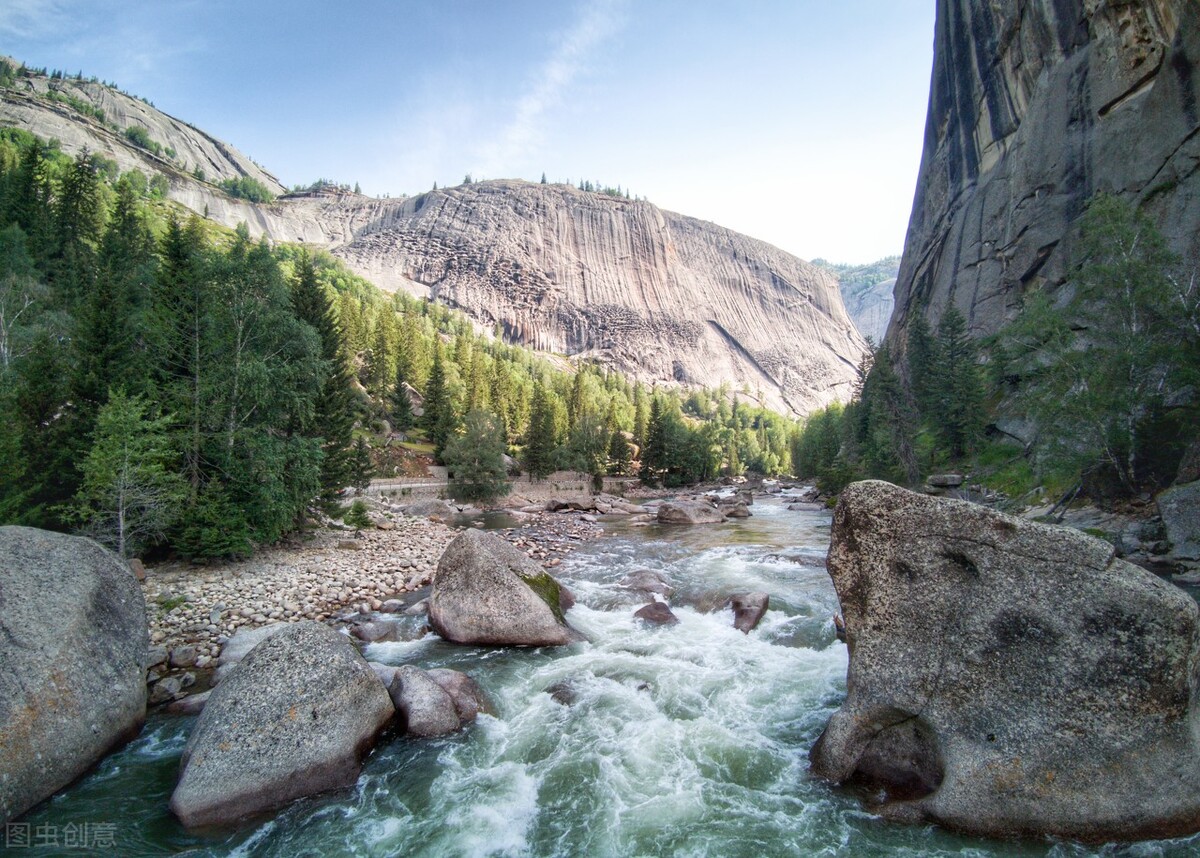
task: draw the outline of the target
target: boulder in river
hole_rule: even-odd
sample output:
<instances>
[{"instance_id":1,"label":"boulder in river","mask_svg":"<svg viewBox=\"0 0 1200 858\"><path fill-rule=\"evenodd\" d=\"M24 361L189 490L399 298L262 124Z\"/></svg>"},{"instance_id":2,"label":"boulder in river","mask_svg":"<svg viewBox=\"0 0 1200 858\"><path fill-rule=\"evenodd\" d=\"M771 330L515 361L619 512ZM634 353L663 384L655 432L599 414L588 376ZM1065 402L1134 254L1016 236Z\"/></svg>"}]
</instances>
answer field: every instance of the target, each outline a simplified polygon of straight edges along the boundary
<instances>
[{"instance_id":1,"label":"boulder in river","mask_svg":"<svg viewBox=\"0 0 1200 858\"><path fill-rule=\"evenodd\" d=\"M628 574L619 582L619 586L636 591L649 594L656 594L668 597L674 593L674 589L665 575L659 572L647 569L638 569Z\"/></svg>"},{"instance_id":2,"label":"boulder in river","mask_svg":"<svg viewBox=\"0 0 1200 858\"><path fill-rule=\"evenodd\" d=\"M758 625L769 606L769 594L762 592L754 592L750 593L738 593L730 597L729 603L734 613L734 628L747 634Z\"/></svg>"},{"instance_id":3,"label":"boulder in river","mask_svg":"<svg viewBox=\"0 0 1200 858\"><path fill-rule=\"evenodd\" d=\"M112 747L136 735L144 719L147 697L145 674L149 640L145 604L140 586L126 562L91 540L26 527L0 526L0 821L7 823L83 774Z\"/></svg>"},{"instance_id":4,"label":"boulder in river","mask_svg":"<svg viewBox=\"0 0 1200 858\"><path fill-rule=\"evenodd\" d=\"M435 632L449 641L468 644L506 646L544 646L563 645L582 639L567 625L561 605L562 589L556 580L514 546L489 532L469 529L459 534L447 547L439 561L429 599L429 622Z\"/></svg>"},{"instance_id":5,"label":"boulder in river","mask_svg":"<svg viewBox=\"0 0 1200 858\"><path fill-rule=\"evenodd\" d=\"M971 834L990 836L1058 836L1092 842L1172 837L1200 831L1200 723L1196 664L1200 662L1200 613L1194 600L1173 585L1114 556L1114 546L1076 531L1007 516L970 503L919 495L882 482L855 482L843 492L835 512L828 567L841 602L850 657L846 699L810 753L815 773L833 781L865 786L878 800L881 815L904 821L941 824Z\"/></svg>"},{"instance_id":6,"label":"boulder in river","mask_svg":"<svg viewBox=\"0 0 1200 858\"><path fill-rule=\"evenodd\" d=\"M650 624L663 626L679 624L679 620L666 603L656 601L646 605L634 612L634 617Z\"/></svg>"},{"instance_id":7,"label":"boulder in river","mask_svg":"<svg viewBox=\"0 0 1200 858\"><path fill-rule=\"evenodd\" d=\"M459 671L443 668L426 670L427 675L443 688L453 701L460 720L465 724L471 722L481 713L492 713L492 707L486 694L476 681L466 674Z\"/></svg>"},{"instance_id":8,"label":"boulder in river","mask_svg":"<svg viewBox=\"0 0 1200 858\"><path fill-rule=\"evenodd\" d=\"M446 735L458 731L462 725L454 700L448 692L425 671L413 665L403 665L397 668L387 690L406 734L424 738Z\"/></svg>"},{"instance_id":9,"label":"boulder in river","mask_svg":"<svg viewBox=\"0 0 1200 858\"><path fill-rule=\"evenodd\" d=\"M658 523L681 524L695 525L699 524L720 523L725 521L725 513L706 501L694 501L678 500L660 504L657 513Z\"/></svg>"},{"instance_id":10,"label":"boulder in river","mask_svg":"<svg viewBox=\"0 0 1200 858\"><path fill-rule=\"evenodd\" d=\"M254 628L240 628L222 647L218 660L218 666L212 677L212 684L215 685L222 681L258 644L287 628L289 624L285 622L278 622Z\"/></svg>"},{"instance_id":11,"label":"boulder in river","mask_svg":"<svg viewBox=\"0 0 1200 858\"><path fill-rule=\"evenodd\" d=\"M170 809L188 828L223 825L282 806L296 798L354 784L363 759L381 729L393 719L395 710L383 684L347 637L313 621L290 624L256 646L212 693L193 728L183 754L179 781L171 798Z\"/></svg>"}]
</instances>

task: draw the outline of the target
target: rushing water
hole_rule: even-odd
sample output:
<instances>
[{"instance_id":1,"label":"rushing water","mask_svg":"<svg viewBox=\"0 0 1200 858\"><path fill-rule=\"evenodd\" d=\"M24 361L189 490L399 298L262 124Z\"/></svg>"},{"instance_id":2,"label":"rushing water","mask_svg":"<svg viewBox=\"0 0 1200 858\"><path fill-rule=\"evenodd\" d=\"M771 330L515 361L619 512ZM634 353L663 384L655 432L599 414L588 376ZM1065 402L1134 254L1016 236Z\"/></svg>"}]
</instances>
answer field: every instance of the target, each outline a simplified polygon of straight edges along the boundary
<instances>
[{"instance_id":1,"label":"rushing water","mask_svg":"<svg viewBox=\"0 0 1200 858\"><path fill-rule=\"evenodd\" d=\"M806 753L844 694L846 649L835 641L831 619L837 601L822 564L828 544L829 514L788 511L776 501L757 502L753 518L716 527L638 529L619 522L608 525L611 534L578 550L556 572L579 599L567 617L590 641L564 648L490 650L449 645L431 635L416 641L372 645L367 654L373 660L466 670L484 686L497 709L457 736L436 740L391 740L375 750L353 790L295 803L272 818L217 839L191 836L180 827L166 809L192 718L154 717L137 740L104 761L92 774L27 817L32 837L56 835L59 848L33 848L12 854L80 854L64 845L66 835L111 837L113 855L370 856L1080 856L1176 856L1200 854L1199 839L1090 850L1073 844L1000 842L960 837L935 828L888 825L862 810L856 798L809 777ZM640 601L617 583L637 568L663 572L677 589L670 601L681 623L670 628L648 628L631 618ZM772 608L750 636L735 631L723 597L749 589L769 592ZM557 702L547 688L571 696L571 704Z\"/></svg>"}]
</instances>

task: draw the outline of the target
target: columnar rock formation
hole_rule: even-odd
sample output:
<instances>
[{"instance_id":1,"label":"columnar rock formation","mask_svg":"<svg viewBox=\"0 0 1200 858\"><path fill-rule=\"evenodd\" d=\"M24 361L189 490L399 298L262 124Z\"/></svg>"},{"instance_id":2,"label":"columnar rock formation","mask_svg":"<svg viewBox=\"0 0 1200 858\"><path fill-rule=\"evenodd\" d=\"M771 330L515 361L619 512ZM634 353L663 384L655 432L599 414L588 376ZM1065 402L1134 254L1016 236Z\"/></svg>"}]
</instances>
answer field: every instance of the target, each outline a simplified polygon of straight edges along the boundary
<instances>
[{"instance_id":1,"label":"columnar rock formation","mask_svg":"<svg viewBox=\"0 0 1200 858\"><path fill-rule=\"evenodd\" d=\"M998 4L977 0L938 0L934 63L922 161L888 338L901 346L913 313L925 313L934 324L951 302L963 312L976 336L993 333L1015 313L1020 296L1028 290L1059 286L1067 276L1071 259L1072 227L1088 199L1099 191L1116 193L1138 204L1161 226L1175 250L1196 260L1200 253L1200 15L1195 0L1063 0Z\"/></svg>"},{"instance_id":2,"label":"columnar rock formation","mask_svg":"<svg viewBox=\"0 0 1200 858\"><path fill-rule=\"evenodd\" d=\"M714 385L724 381L759 392L775 407L803 412L848 395L862 344L844 309L834 279L821 270L764 243L712 224L658 209L651 204L576 189L568 185L544 185L515 181L488 181L432 192L399 203L356 231L353 239L335 252L382 287L423 293L463 310L485 326L501 325L508 339L545 350L595 358L642 379Z\"/></svg>"}]
</instances>

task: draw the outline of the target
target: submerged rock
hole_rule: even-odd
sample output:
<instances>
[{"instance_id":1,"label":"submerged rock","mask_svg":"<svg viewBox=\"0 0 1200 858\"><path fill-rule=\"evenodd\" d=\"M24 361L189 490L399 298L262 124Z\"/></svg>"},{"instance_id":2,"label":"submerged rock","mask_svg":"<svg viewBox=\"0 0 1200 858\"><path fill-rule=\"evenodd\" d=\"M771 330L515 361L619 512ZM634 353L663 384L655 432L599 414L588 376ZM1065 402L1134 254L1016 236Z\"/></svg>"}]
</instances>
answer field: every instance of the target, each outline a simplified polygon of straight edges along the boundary
<instances>
[{"instance_id":1,"label":"submerged rock","mask_svg":"<svg viewBox=\"0 0 1200 858\"><path fill-rule=\"evenodd\" d=\"M221 685L214 689L191 733L182 757L180 778L170 802L171 811L189 828L227 824L281 806L297 798L354 784L363 758L396 711L384 686L347 637L313 621L289 625L255 647Z\"/></svg>"},{"instance_id":2,"label":"submerged rock","mask_svg":"<svg viewBox=\"0 0 1200 858\"><path fill-rule=\"evenodd\" d=\"M429 600L429 621L435 633L452 642L482 645L550 646L568 644L581 638L567 625L562 607L562 589L556 580L519 550L500 538L484 531L465 530L450 543L439 561Z\"/></svg>"},{"instance_id":3,"label":"submerged rock","mask_svg":"<svg viewBox=\"0 0 1200 858\"><path fill-rule=\"evenodd\" d=\"M447 692L453 701L460 720L465 724L475 720L480 713L492 713L492 706L486 694L476 681L466 674L458 671L444 668L437 668L426 671L427 675Z\"/></svg>"},{"instance_id":4,"label":"submerged rock","mask_svg":"<svg viewBox=\"0 0 1200 858\"><path fill-rule=\"evenodd\" d=\"M879 798L879 813L897 820L938 823L968 833L989 836L1061 836L1093 842L1180 836L1200 830L1200 714L1196 711L1200 616L1195 601L1174 586L1114 556L1113 546L1078 532L1010 517L966 502L933 498L874 481L853 484L843 492L835 513L828 567L841 601L850 656L846 699L810 753L815 773L836 782L864 785Z\"/></svg>"},{"instance_id":5,"label":"submerged rock","mask_svg":"<svg viewBox=\"0 0 1200 858\"><path fill-rule=\"evenodd\" d=\"M618 585L631 590L645 593L661 595L665 597L672 595L674 590L666 576L659 572L647 569L639 569L624 576Z\"/></svg>"},{"instance_id":6,"label":"submerged rock","mask_svg":"<svg viewBox=\"0 0 1200 858\"><path fill-rule=\"evenodd\" d=\"M147 695L145 677L149 640L144 598L132 571L121 559L91 540L26 527L0 527L0 823L7 823L80 776L115 745L136 735L145 716Z\"/></svg>"},{"instance_id":7,"label":"submerged rock","mask_svg":"<svg viewBox=\"0 0 1200 858\"><path fill-rule=\"evenodd\" d=\"M769 594L762 592L740 593L730 597L729 603L734 613L734 628L747 634L758 625L769 606Z\"/></svg>"}]
</instances>

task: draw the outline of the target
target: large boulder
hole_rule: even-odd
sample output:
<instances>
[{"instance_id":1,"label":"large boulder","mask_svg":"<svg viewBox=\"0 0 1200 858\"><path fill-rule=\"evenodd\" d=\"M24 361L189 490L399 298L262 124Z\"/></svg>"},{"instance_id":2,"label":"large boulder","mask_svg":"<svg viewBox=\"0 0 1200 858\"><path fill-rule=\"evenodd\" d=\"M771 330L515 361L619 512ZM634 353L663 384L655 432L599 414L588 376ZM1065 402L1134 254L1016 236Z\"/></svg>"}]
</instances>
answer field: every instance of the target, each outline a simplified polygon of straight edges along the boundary
<instances>
[{"instance_id":1,"label":"large boulder","mask_svg":"<svg viewBox=\"0 0 1200 858\"><path fill-rule=\"evenodd\" d=\"M734 614L734 627L747 634L757 626L769 607L769 594L762 592L752 592L750 593L741 593L731 596L729 602Z\"/></svg>"},{"instance_id":2,"label":"large boulder","mask_svg":"<svg viewBox=\"0 0 1200 858\"><path fill-rule=\"evenodd\" d=\"M434 631L447 640L458 643L504 646L543 646L564 645L580 639L579 635L567 625L560 602L562 589L556 580L511 544L488 532L468 528L458 535L447 547L439 561L429 599L429 622Z\"/></svg>"},{"instance_id":3,"label":"large boulder","mask_svg":"<svg viewBox=\"0 0 1200 858\"><path fill-rule=\"evenodd\" d=\"M228 824L249 816L277 808L297 798L354 784L363 758L395 711L386 689L348 638L316 622L293 623L258 644L212 692L191 733L182 758L180 778L170 802L171 811L189 828Z\"/></svg>"},{"instance_id":4,"label":"large boulder","mask_svg":"<svg viewBox=\"0 0 1200 858\"><path fill-rule=\"evenodd\" d=\"M254 628L241 628L222 646L211 682L216 685L232 672L233 668L238 664L260 643L287 628L289 624L285 622L278 622Z\"/></svg>"},{"instance_id":5,"label":"large boulder","mask_svg":"<svg viewBox=\"0 0 1200 858\"><path fill-rule=\"evenodd\" d=\"M1182 560L1200 560L1200 481L1170 488L1157 496L1157 504L1171 547L1171 557Z\"/></svg>"},{"instance_id":6,"label":"large boulder","mask_svg":"<svg viewBox=\"0 0 1200 858\"><path fill-rule=\"evenodd\" d=\"M670 502L664 502L658 506L657 519L659 523L696 525L694 524L722 523L725 519L725 513L707 501L694 501L678 500Z\"/></svg>"},{"instance_id":7,"label":"large boulder","mask_svg":"<svg viewBox=\"0 0 1200 858\"><path fill-rule=\"evenodd\" d=\"M388 687L388 691L405 733L412 736L425 738L446 735L461 729L462 722L452 696L425 671L412 665L403 665L397 668Z\"/></svg>"},{"instance_id":8,"label":"large boulder","mask_svg":"<svg viewBox=\"0 0 1200 858\"><path fill-rule=\"evenodd\" d=\"M82 775L112 747L136 735L146 715L145 674L149 643L145 603L141 589L127 564L92 540L29 528L0 526L0 823L6 823Z\"/></svg>"},{"instance_id":9,"label":"large boulder","mask_svg":"<svg viewBox=\"0 0 1200 858\"><path fill-rule=\"evenodd\" d=\"M1073 530L1029 522L961 501L932 498L874 481L853 484L843 492L835 512L828 568L841 601L850 656L846 699L810 753L814 771L823 778L866 786L885 817L914 822L936 822L967 833L990 836L1055 836L1097 841L1171 837L1200 830L1200 720L1195 709L1200 641L1200 613L1194 600L1163 580L1115 557L1113 546Z\"/></svg>"}]
</instances>

